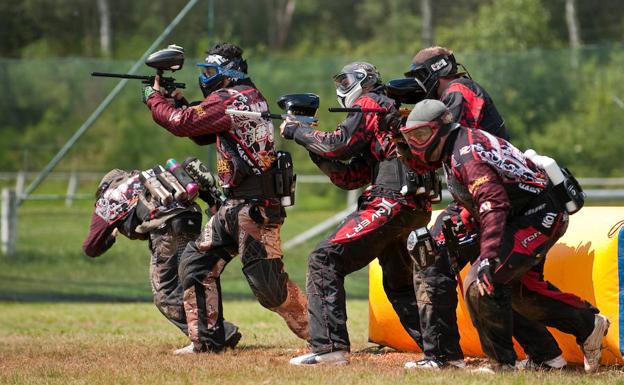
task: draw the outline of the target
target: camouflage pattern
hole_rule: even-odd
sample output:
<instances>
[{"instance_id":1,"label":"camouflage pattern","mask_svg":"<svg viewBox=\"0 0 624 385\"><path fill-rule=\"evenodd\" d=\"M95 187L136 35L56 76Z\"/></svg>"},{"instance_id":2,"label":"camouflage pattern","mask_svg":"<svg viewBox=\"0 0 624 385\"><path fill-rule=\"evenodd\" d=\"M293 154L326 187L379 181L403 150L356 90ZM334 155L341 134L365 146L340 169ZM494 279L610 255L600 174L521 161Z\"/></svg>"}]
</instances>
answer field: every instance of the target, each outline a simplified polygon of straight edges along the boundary
<instances>
[{"instance_id":1,"label":"camouflage pattern","mask_svg":"<svg viewBox=\"0 0 624 385\"><path fill-rule=\"evenodd\" d=\"M182 287L178 279L178 266L180 257L187 243L196 239L197 233L193 232L177 234L170 230L170 223L163 228L156 230L150 233L150 248L152 252L150 266L150 278L152 291L155 305L164 316L186 334L187 330L182 297L183 293Z\"/></svg>"},{"instance_id":2,"label":"camouflage pattern","mask_svg":"<svg viewBox=\"0 0 624 385\"><path fill-rule=\"evenodd\" d=\"M271 309L280 315L285 320L287 325L292 332L300 338L306 341L310 339L307 314L307 298L295 283L288 279L287 284L287 299L278 307Z\"/></svg>"},{"instance_id":3,"label":"camouflage pattern","mask_svg":"<svg viewBox=\"0 0 624 385\"><path fill-rule=\"evenodd\" d=\"M189 337L193 342L196 351L219 351L224 348L222 306L220 275L228 262L237 254L241 255L244 273L254 294L265 308L274 311L284 318L288 326L296 335L304 340L308 340L307 302L297 285L289 279L283 268L280 240L280 231L283 218L280 205L266 207L253 203L229 199L205 225L199 240L189 243L183 254L179 272L184 290L184 306L189 326Z\"/></svg>"}]
</instances>

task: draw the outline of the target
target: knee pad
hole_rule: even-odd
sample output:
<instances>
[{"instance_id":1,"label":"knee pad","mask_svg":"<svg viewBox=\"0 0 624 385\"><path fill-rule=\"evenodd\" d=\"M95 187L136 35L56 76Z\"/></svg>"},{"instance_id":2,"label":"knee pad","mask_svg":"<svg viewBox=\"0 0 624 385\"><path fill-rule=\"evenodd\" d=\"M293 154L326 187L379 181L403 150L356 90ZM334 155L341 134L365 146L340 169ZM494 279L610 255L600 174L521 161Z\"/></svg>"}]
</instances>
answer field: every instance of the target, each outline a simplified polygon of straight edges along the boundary
<instances>
[{"instance_id":1,"label":"knee pad","mask_svg":"<svg viewBox=\"0 0 624 385\"><path fill-rule=\"evenodd\" d=\"M202 283L205 277L210 274L215 266L220 260L224 260L226 264L232 259L226 249L216 249L205 253L198 250L196 242L189 242L182 254L179 264L178 271L179 279L184 290L192 286L196 283ZM221 272L219 271L217 277Z\"/></svg>"},{"instance_id":2,"label":"knee pad","mask_svg":"<svg viewBox=\"0 0 624 385\"><path fill-rule=\"evenodd\" d=\"M288 275L283 270L283 262L279 259L259 259L251 262L243 267L243 272L249 284L252 291L262 306L269 309L275 308L279 306L286 300L288 292L287 287Z\"/></svg>"}]
</instances>

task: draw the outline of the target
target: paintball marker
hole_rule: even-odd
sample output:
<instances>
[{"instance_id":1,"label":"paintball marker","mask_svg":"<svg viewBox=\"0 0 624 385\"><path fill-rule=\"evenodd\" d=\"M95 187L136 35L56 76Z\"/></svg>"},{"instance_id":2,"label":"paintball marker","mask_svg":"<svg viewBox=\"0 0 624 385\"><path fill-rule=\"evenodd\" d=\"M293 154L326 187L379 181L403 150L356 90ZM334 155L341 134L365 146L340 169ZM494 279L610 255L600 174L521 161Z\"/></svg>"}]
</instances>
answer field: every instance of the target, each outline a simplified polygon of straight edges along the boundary
<instances>
[{"instance_id":1,"label":"paintball marker","mask_svg":"<svg viewBox=\"0 0 624 385\"><path fill-rule=\"evenodd\" d=\"M386 85L386 92L387 96L395 100L398 105L405 104L415 104L426 98L427 92L419 81L414 78L405 78L401 79L396 79L389 81Z\"/></svg>"},{"instance_id":2,"label":"paintball marker","mask_svg":"<svg viewBox=\"0 0 624 385\"><path fill-rule=\"evenodd\" d=\"M442 232L444 236L446 246L448 253L451 271L455 274L459 273L459 268L461 257L465 258L472 254L469 250L476 248L479 244L479 234L477 233L468 231L466 226L459 218L457 224L454 223L450 216L444 216L443 221Z\"/></svg>"},{"instance_id":3,"label":"paintball marker","mask_svg":"<svg viewBox=\"0 0 624 385\"><path fill-rule=\"evenodd\" d=\"M387 96L393 99L398 107L402 104L415 104L426 98L426 92L421 83L417 80L413 78L404 78L389 81L385 86ZM329 112L350 112L387 114L390 110L382 107L374 108L351 107L353 108L328 108ZM409 109L399 109L399 112L404 116L408 115L410 111Z\"/></svg>"},{"instance_id":4,"label":"paintball marker","mask_svg":"<svg viewBox=\"0 0 624 385\"><path fill-rule=\"evenodd\" d=\"M157 70L157 75L160 76L160 85L167 93L171 93L177 88L184 89L186 84L182 83L177 83L173 77L162 77L163 71L176 71L182 68L184 61L184 51L182 47L175 45L170 45L166 48L153 53L147 57L145 64ZM125 74L98 72L92 72L90 76L131 79L142 80L142 84L150 85L154 85L155 76L149 76Z\"/></svg>"},{"instance_id":5,"label":"paintball marker","mask_svg":"<svg viewBox=\"0 0 624 385\"><path fill-rule=\"evenodd\" d=\"M319 96L311 93L305 93L303 94L290 94L281 96L277 102L278 106L286 112L283 114L275 114L267 112L260 112L233 110L227 109L225 114L243 116L259 119L274 119L283 120L287 118L308 124L318 122L314 116L319 106Z\"/></svg>"}]
</instances>

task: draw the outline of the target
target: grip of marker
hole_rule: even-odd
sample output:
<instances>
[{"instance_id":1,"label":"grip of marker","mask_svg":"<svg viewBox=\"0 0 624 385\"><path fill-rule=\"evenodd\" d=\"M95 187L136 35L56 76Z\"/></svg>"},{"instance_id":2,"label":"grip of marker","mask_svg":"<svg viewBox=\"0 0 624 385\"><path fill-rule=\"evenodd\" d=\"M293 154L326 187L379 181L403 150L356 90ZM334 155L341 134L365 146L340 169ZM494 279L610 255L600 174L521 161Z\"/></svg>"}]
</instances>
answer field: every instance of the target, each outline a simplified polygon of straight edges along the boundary
<instances>
[{"instance_id":1,"label":"grip of marker","mask_svg":"<svg viewBox=\"0 0 624 385\"><path fill-rule=\"evenodd\" d=\"M188 195L188 199L193 199L197 195L199 190L199 186L188 174L177 160L170 158L166 163L166 167L184 187Z\"/></svg>"}]
</instances>

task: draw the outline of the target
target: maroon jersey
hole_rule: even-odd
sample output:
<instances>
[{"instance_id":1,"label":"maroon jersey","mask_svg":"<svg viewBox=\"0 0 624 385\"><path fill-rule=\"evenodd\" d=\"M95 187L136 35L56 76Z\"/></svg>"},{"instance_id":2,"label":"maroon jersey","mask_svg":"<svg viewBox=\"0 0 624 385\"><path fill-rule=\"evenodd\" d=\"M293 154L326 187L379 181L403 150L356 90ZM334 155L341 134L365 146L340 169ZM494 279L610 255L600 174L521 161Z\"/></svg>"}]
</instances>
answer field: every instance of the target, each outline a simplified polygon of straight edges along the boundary
<instances>
[{"instance_id":1,"label":"maroon jersey","mask_svg":"<svg viewBox=\"0 0 624 385\"><path fill-rule=\"evenodd\" d=\"M457 135L448 151L444 162L449 171L447 175L449 189L455 200L468 209L480 223L481 237L481 258L495 258L500 248L504 228L509 216L521 215L528 204L547 187L548 180L543 170L539 168L510 143L481 130L475 130L462 127L458 129Z\"/></svg>"},{"instance_id":2,"label":"maroon jersey","mask_svg":"<svg viewBox=\"0 0 624 385\"><path fill-rule=\"evenodd\" d=\"M210 135L216 135L217 151L217 170L222 187L237 187L248 175L258 175L268 170L276 158L274 143L273 126L271 120L227 115L224 110L231 109L244 111L269 112L267 101L260 92L250 81L243 81L239 85L214 91L198 105L191 107L175 108L159 93L152 94L146 103L152 112L153 120L176 136L189 137L199 144L208 144Z\"/></svg>"}]
</instances>

